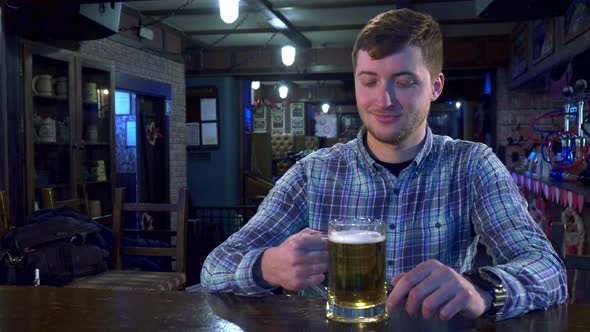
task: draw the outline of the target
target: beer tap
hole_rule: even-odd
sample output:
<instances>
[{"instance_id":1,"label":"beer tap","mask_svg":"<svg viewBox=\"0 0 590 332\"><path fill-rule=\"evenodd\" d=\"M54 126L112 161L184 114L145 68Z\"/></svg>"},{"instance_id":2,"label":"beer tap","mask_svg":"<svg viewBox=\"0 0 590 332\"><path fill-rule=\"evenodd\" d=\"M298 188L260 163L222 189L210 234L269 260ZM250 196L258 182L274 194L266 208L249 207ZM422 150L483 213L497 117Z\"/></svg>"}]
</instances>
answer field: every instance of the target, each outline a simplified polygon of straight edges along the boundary
<instances>
[{"instance_id":1,"label":"beer tap","mask_svg":"<svg viewBox=\"0 0 590 332\"><path fill-rule=\"evenodd\" d=\"M585 98L585 91L587 88L587 81L582 79L576 81L576 88L578 91L579 96L578 105L578 114L582 121L578 121L579 128L580 146L582 151L585 151L587 148L587 142L586 133L584 130L584 123L585 118L584 114ZM578 181L585 185L590 185L590 158L586 158L586 168L577 177Z\"/></svg>"},{"instance_id":2,"label":"beer tap","mask_svg":"<svg viewBox=\"0 0 590 332\"><path fill-rule=\"evenodd\" d=\"M571 142L571 138L566 135L561 135L560 144L561 142L561 151L558 155L560 156L559 166L554 166L549 173L550 177L559 181L563 180L563 173L565 170L564 166L571 165L573 161L573 154ZM565 86L562 90L562 95L567 99L563 107L565 113L563 127L563 133L570 133L570 121L574 120L578 117L575 111L576 107L575 102L573 99L574 94L574 90L572 86Z\"/></svg>"}]
</instances>

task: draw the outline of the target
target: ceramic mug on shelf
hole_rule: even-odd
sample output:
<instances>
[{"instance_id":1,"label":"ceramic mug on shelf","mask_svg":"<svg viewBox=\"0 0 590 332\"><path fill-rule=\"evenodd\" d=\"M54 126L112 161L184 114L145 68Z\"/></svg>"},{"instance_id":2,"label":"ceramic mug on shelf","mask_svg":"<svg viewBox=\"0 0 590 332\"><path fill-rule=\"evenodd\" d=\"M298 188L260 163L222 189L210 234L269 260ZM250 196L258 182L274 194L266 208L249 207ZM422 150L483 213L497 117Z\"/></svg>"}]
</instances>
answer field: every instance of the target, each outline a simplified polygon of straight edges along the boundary
<instances>
[{"instance_id":1,"label":"ceramic mug on shelf","mask_svg":"<svg viewBox=\"0 0 590 332\"><path fill-rule=\"evenodd\" d=\"M93 82L87 82L83 84L83 88L82 92L83 100L84 102L95 103L97 102L97 84Z\"/></svg>"},{"instance_id":2,"label":"ceramic mug on shelf","mask_svg":"<svg viewBox=\"0 0 590 332\"><path fill-rule=\"evenodd\" d=\"M54 80L52 76L47 74L40 74L42 75L37 75L33 77L32 82L32 91L35 95L42 96L54 96L54 91L53 87L54 83Z\"/></svg>"},{"instance_id":3,"label":"ceramic mug on shelf","mask_svg":"<svg viewBox=\"0 0 590 332\"><path fill-rule=\"evenodd\" d=\"M89 125L86 130L86 141L90 142L94 142L98 141L98 127L95 125Z\"/></svg>"},{"instance_id":4,"label":"ceramic mug on shelf","mask_svg":"<svg viewBox=\"0 0 590 332\"><path fill-rule=\"evenodd\" d=\"M38 142L51 143L56 143L56 123L55 119L48 118L38 120L38 125L36 129Z\"/></svg>"},{"instance_id":5,"label":"ceramic mug on shelf","mask_svg":"<svg viewBox=\"0 0 590 332\"><path fill-rule=\"evenodd\" d=\"M62 98L66 98L68 94L67 91L67 77L63 76L54 79L55 85L54 83L55 92L56 96Z\"/></svg>"}]
</instances>

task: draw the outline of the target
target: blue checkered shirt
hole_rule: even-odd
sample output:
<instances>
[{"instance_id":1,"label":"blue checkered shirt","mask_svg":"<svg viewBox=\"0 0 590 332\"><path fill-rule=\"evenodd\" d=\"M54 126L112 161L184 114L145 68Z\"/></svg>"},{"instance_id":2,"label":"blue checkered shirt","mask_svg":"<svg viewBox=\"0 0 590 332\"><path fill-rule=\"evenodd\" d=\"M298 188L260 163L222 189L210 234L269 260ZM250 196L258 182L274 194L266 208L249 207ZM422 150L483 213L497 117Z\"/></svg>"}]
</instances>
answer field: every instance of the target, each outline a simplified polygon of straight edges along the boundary
<instances>
[{"instance_id":1,"label":"blue checkered shirt","mask_svg":"<svg viewBox=\"0 0 590 332\"><path fill-rule=\"evenodd\" d=\"M231 236L208 256L201 272L201 284L210 291L229 292L247 295L263 295L272 292L254 271L255 264L266 248L279 245L291 235L307 227L326 232L329 220L345 217L367 217L381 219L387 223L386 240L387 280L402 272L407 272L423 261L435 259L462 273L472 268L478 241L484 244L495 265L484 268L503 279L508 296L505 306L496 315L497 320L520 315L531 310L545 308L552 304L564 302L567 296L564 266L543 233L527 211L527 205L508 171L487 145L435 135L428 129L425 143L411 164L396 177L372 158L362 141L366 132L362 130L357 138L347 143L316 151L298 162L281 177L260 206L255 216L239 231Z\"/></svg>"}]
</instances>

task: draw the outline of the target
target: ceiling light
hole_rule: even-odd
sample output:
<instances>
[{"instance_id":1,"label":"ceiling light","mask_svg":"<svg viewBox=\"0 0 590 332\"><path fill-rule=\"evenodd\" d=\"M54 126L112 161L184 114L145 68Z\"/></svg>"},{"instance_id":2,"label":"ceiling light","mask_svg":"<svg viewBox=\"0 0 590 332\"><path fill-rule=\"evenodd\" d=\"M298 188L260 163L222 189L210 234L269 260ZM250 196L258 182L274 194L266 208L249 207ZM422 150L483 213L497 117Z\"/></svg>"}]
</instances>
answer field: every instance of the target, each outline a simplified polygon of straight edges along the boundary
<instances>
[{"instance_id":1,"label":"ceiling light","mask_svg":"<svg viewBox=\"0 0 590 332\"><path fill-rule=\"evenodd\" d=\"M282 61L284 65L289 66L293 64L295 60L296 51L295 47L291 46L283 46L281 50L281 55Z\"/></svg>"},{"instance_id":2,"label":"ceiling light","mask_svg":"<svg viewBox=\"0 0 590 332\"><path fill-rule=\"evenodd\" d=\"M269 24L275 28L278 29L287 29L287 27L284 22L280 19L276 17L273 17L273 18L269 20Z\"/></svg>"},{"instance_id":3,"label":"ceiling light","mask_svg":"<svg viewBox=\"0 0 590 332\"><path fill-rule=\"evenodd\" d=\"M330 108L330 104L328 103L323 103L321 106L322 112L324 113L328 113L328 112Z\"/></svg>"},{"instance_id":4,"label":"ceiling light","mask_svg":"<svg viewBox=\"0 0 590 332\"><path fill-rule=\"evenodd\" d=\"M260 81L252 81L251 84L251 88L255 90L258 90L256 89L260 88Z\"/></svg>"},{"instance_id":5,"label":"ceiling light","mask_svg":"<svg viewBox=\"0 0 590 332\"><path fill-rule=\"evenodd\" d=\"M456 109L462 108L461 107L462 105L460 101L457 101L455 104Z\"/></svg>"},{"instance_id":6,"label":"ceiling light","mask_svg":"<svg viewBox=\"0 0 590 332\"><path fill-rule=\"evenodd\" d=\"M239 15L239 0L219 0L219 6L220 14L221 18L225 23L230 24L236 21Z\"/></svg>"},{"instance_id":7,"label":"ceiling light","mask_svg":"<svg viewBox=\"0 0 590 332\"><path fill-rule=\"evenodd\" d=\"M281 85L279 88L279 96L283 99L285 99L287 97L289 89L288 88L286 85Z\"/></svg>"}]
</instances>

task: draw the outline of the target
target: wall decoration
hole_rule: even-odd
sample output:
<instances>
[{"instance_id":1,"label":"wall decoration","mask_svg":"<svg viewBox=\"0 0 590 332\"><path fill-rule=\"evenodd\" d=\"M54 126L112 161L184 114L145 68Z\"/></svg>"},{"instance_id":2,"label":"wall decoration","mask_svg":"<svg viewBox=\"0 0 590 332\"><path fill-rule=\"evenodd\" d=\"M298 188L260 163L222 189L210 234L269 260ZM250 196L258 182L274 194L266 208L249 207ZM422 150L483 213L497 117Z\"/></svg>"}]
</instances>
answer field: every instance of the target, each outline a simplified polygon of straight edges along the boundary
<instances>
[{"instance_id":1,"label":"wall decoration","mask_svg":"<svg viewBox=\"0 0 590 332\"><path fill-rule=\"evenodd\" d=\"M512 42L511 51L511 76L513 79L519 76L526 71L528 63L528 25L524 23L520 23L514 30L511 38Z\"/></svg>"},{"instance_id":2,"label":"wall decoration","mask_svg":"<svg viewBox=\"0 0 590 332\"><path fill-rule=\"evenodd\" d=\"M305 107L304 103L290 103L290 109L291 133L294 135L305 135Z\"/></svg>"},{"instance_id":3,"label":"wall decoration","mask_svg":"<svg viewBox=\"0 0 590 332\"><path fill-rule=\"evenodd\" d=\"M572 40L582 33L590 28L590 0L574 0L570 6L567 10L564 16L564 40L566 43Z\"/></svg>"},{"instance_id":4,"label":"wall decoration","mask_svg":"<svg viewBox=\"0 0 590 332\"><path fill-rule=\"evenodd\" d=\"M315 113L315 119L316 123L315 128L315 136L322 137L327 137L332 138L337 137L337 115L334 113L324 113L320 111Z\"/></svg>"},{"instance_id":5,"label":"wall decoration","mask_svg":"<svg viewBox=\"0 0 590 332\"><path fill-rule=\"evenodd\" d=\"M263 132L267 132L267 126L266 117L267 113L266 110L266 106L262 105L261 106L255 107L252 109L254 110L253 115L253 132L258 133Z\"/></svg>"},{"instance_id":6,"label":"wall decoration","mask_svg":"<svg viewBox=\"0 0 590 332\"><path fill-rule=\"evenodd\" d=\"M200 100L201 120L204 121L216 121L217 119L217 114L216 99L214 98L203 98Z\"/></svg>"},{"instance_id":7,"label":"wall decoration","mask_svg":"<svg viewBox=\"0 0 590 332\"><path fill-rule=\"evenodd\" d=\"M202 145L207 146L217 146L218 144L218 130L217 125L216 123L212 123L204 122L206 123L201 123L202 143Z\"/></svg>"},{"instance_id":8,"label":"wall decoration","mask_svg":"<svg viewBox=\"0 0 590 332\"><path fill-rule=\"evenodd\" d=\"M554 35L555 27L554 18L546 18L542 19L532 20L532 59L535 63L545 58L552 53L553 53L555 44L555 33Z\"/></svg>"},{"instance_id":9,"label":"wall decoration","mask_svg":"<svg viewBox=\"0 0 590 332\"><path fill-rule=\"evenodd\" d=\"M203 87L187 87L186 92L186 141L187 149L210 148L215 148L219 146L220 139L219 126L218 91L216 87L207 86Z\"/></svg>"},{"instance_id":10,"label":"wall decoration","mask_svg":"<svg viewBox=\"0 0 590 332\"><path fill-rule=\"evenodd\" d=\"M271 109L271 133L274 134L284 134L285 132L285 119L284 108L280 106L279 107Z\"/></svg>"},{"instance_id":11,"label":"wall decoration","mask_svg":"<svg viewBox=\"0 0 590 332\"><path fill-rule=\"evenodd\" d=\"M187 123L186 126L186 144L189 146L195 146L200 145L200 123L196 122L194 123Z\"/></svg>"}]
</instances>

